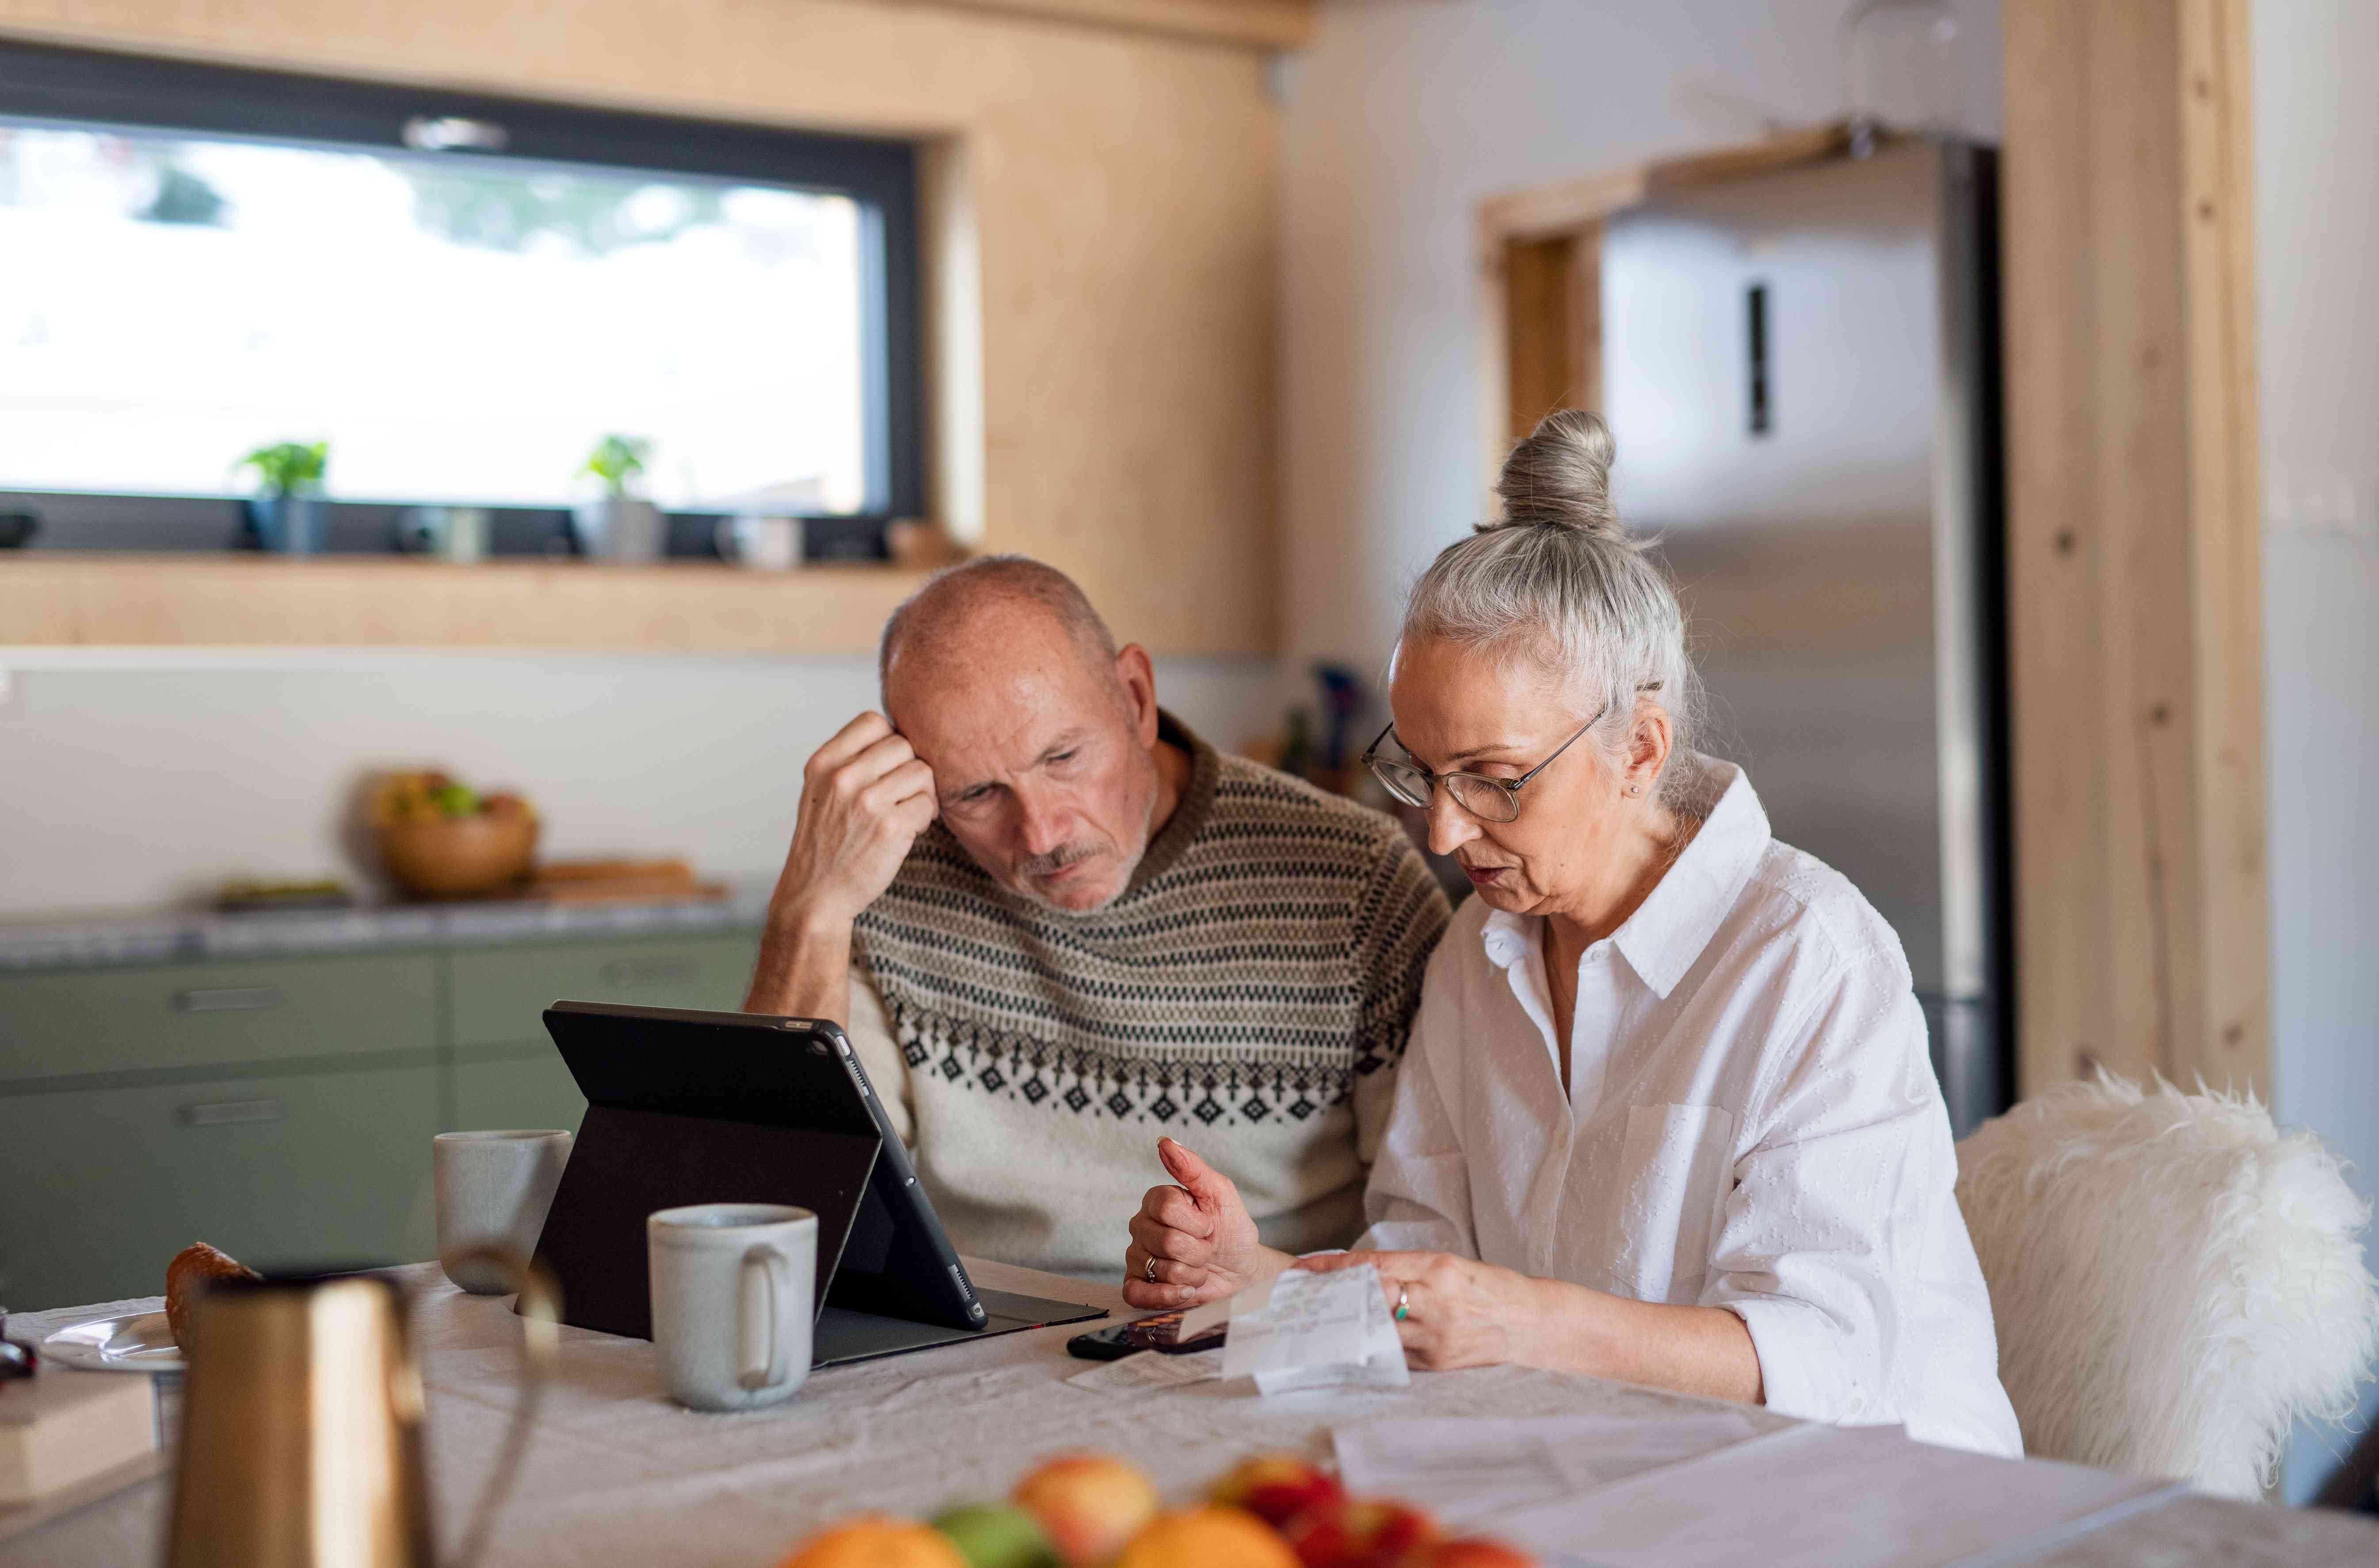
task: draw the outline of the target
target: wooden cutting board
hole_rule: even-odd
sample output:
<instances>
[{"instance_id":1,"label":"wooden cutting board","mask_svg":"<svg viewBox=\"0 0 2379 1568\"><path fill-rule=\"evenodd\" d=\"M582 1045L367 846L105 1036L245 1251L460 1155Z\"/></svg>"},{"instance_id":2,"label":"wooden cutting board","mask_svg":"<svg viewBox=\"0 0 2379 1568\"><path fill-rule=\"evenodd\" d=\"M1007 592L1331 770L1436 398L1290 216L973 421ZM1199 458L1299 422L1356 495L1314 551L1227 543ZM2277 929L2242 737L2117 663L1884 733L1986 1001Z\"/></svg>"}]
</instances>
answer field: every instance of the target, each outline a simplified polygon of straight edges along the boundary
<instances>
[{"instance_id":1,"label":"wooden cutting board","mask_svg":"<svg viewBox=\"0 0 2379 1568\"><path fill-rule=\"evenodd\" d=\"M726 884L699 882L688 862L679 857L650 860L592 860L549 862L537 866L528 883L514 896L556 903L719 901L731 896Z\"/></svg>"}]
</instances>

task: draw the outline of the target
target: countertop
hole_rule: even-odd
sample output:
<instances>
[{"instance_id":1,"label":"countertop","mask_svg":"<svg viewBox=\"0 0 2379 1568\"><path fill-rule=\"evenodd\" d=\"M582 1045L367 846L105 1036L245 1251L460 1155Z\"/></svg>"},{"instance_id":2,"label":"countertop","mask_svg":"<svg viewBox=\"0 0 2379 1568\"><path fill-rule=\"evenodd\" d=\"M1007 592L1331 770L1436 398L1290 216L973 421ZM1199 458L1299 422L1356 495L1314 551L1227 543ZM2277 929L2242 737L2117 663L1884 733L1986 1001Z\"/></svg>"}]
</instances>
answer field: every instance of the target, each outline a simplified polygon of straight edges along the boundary
<instances>
[{"instance_id":1,"label":"countertop","mask_svg":"<svg viewBox=\"0 0 2379 1568\"><path fill-rule=\"evenodd\" d=\"M603 936L652 936L754 930L762 923L768 889L755 884L736 886L728 899L713 901L565 903L537 901L405 904L230 914L204 911L151 911L0 921L0 971L362 952L373 950Z\"/></svg>"}]
</instances>

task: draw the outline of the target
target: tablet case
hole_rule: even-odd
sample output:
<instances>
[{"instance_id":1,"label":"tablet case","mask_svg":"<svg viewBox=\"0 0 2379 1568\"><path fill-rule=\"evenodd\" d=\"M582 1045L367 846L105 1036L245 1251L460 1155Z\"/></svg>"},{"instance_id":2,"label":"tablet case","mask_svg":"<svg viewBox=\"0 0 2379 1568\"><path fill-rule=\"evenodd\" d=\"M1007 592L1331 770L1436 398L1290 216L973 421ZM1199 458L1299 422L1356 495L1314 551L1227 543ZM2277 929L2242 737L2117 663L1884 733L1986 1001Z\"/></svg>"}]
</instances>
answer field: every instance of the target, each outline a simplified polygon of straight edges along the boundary
<instances>
[{"instance_id":1,"label":"tablet case","mask_svg":"<svg viewBox=\"0 0 2379 1568\"><path fill-rule=\"evenodd\" d=\"M887 1128L846 1040L831 1022L559 1001L544 1016L549 1031L589 1104L536 1251L561 1284L564 1321L627 1337L651 1337L646 1217L657 1209L715 1201L785 1203L809 1209L819 1218L813 1365L826 1366L973 1337L1105 1316L1090 1306L973 1289Z\"/></svg>"}]
</instances>

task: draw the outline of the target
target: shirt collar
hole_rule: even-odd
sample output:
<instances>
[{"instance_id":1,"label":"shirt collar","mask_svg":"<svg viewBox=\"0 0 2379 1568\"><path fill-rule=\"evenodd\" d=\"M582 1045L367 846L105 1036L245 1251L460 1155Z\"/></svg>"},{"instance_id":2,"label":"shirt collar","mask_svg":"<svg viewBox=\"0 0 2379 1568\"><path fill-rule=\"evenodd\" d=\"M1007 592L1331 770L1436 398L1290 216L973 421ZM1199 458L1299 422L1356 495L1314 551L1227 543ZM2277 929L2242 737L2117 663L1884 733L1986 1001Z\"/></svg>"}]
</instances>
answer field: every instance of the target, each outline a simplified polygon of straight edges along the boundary
<instances>
[{"instance_id":1,"label":"shirt collar","mask_svg":"<svg viewBox=\"0 0 2379 1568\"><path fill-rule=\"evenodd\" d=\"M1697 960L1733 906L1771 839L1769 823L1745 773L1733 764L1704 760L1703 800L1714 799L1698 832L1646 899L1612 937L1615 947L1646 984L1664 999ZM1542 926L1541 917L1515 915L1500 910L1489 913L1479 935L1489 959L1505 971L1538 948Z\"/></svg>"}]
</instances>

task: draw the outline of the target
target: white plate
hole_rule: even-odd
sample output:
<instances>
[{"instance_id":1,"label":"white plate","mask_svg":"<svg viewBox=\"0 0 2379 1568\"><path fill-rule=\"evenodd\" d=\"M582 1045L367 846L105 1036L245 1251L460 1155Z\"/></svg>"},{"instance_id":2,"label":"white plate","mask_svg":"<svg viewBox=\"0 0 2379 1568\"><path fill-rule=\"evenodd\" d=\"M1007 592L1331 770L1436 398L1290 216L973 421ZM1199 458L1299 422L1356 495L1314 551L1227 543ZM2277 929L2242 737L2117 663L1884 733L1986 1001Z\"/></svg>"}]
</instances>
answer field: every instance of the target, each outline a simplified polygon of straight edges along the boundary
<instances>
[{"instance_id":1,"label":"white plate","mask_svg":"<svg viewBox=\"0 0 2379 1568\"><path fill-rule=\"evenodd\" d=\"M41 1355L60 1364L93 1369L151 1373L182 1372L186 1365L163 1311L94 1319L54 1332L40 1344Z\"/></svg>"}]
</instances>

